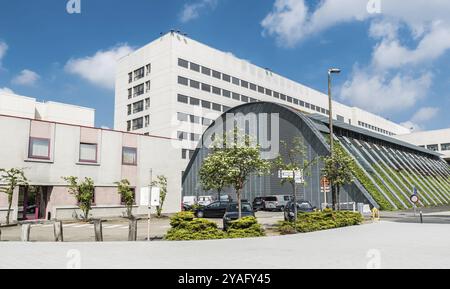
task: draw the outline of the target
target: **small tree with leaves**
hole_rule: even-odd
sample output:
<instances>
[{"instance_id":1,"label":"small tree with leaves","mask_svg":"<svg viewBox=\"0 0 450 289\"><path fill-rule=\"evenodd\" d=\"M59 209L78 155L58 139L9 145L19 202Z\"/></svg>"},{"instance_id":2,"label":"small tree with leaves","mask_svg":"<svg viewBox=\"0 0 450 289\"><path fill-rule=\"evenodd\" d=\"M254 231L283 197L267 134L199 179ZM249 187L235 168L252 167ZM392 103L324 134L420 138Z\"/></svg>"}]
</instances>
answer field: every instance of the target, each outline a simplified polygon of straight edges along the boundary
<instances>
[{"instance_id":1,"label":"small tree with leaves","mask_svg":"<svg viewBox=\"0 0 450 289\"><path fill-rule=\"evenodd\" d=\"M222 150L213 150L213 153L206 158L203 162L199 172L200 182L202 186L203 190L207 191L214 190L218 192L218 200L220 200L221 192L228 186L227 181L223 176L227 174L228 169L226 160L227 156L226 152Z\"/></svg>"},{"instance_id":2,"label":"small tree with leaves","mask_svg":"<svg viewBox=\"0 0 450 289\"><path fill-rule=\"evenodd\" d=\"M0 192L7 194L8 204L8 209L6 219L6 224L9 225L10 221L10 215L12 204L13 197L15 189L19 186L28 186L28 181L22 169L13 168L8 170L4 169L0 169L0 182L4 184L4 186L0 186Z\"/></svg>"},{"instance_id":3,"label":"small tree with leaves","mask_svg":"<svg viewBox=\"0 0 450 289\"><path fill-rule=\"evenodd\" d=\"M279 170L292 171L292 172L301 171L303 175L307 175L311 167L318 159L314 158L310 161L307 154L307 149L300 137L294 137L290 145L285 141L280 141L281 146L285 153L285 156L280 155L274 160L273 165L274 169L278 171ZM289 183L292 188L294 200L295 200L296 194L295 188L296 186L294 177L280 180L282 185Z\"/></svg>"},{"instance_id":4,"label":"small tree with leaves","mask_svg":"<svg viewBox=\"0 0 450 289\"><path fill-rule=\"evenodd\" d=\"M79 181L77 177L71 176L62 178L68 183L69 187L69 192L74 195L78 205L83 214L83 219L86 223L89 219L89 213L92 208L92 203L95 191L94 182L91 178L87 178L83 181Z\"/></svg>"},{"instance_id":5,"label":"small tree with leaves","mask_svg":"<svg viewBox=\"0 0 450 289\"><path fill-rule=\"evenodd\" d=\"M352 175L353 167L353 162L352 158L345 153L339 146L335 145L333 151L333 156L326 157L324 160L325 166L323 170L323 174L329 180L332 185L331 187L332 195L332 205L335 210L340 210L339 201L340 203L340 191L342 186L349 184L353 181L353 173Z\"/></svg>"},{"instance_id":6,"label":"small tree with leaves","mask_svg":"<svg viewBox=\"0 0 450 289\"><path fill-rule=\"evenodd\" d=\"M120 195L122 200L123 200L126 207L126 211L128 219L132 219L133 217L132 210L135 203L135 196L134 192L130 186L130 182L126 179L125 179L115 183L118 187L118 194Z\"/></svg>"},{"instance_id":7,"label":"small tree with leaves","mask_svg":"<svg viewBox=\"0 0 450 289\"><path fill-rule=\"evenodd\" d=\"M157 176L157 180L152 182L151 186L154 187L158 187L160 190L160 206L157 206L156 210L157 212L157 216L159 219L162 215L163 206L167 195L167 184L168 182L166 177L162 175L158 175L160 176Z\"/></svg>"}]
</instances>

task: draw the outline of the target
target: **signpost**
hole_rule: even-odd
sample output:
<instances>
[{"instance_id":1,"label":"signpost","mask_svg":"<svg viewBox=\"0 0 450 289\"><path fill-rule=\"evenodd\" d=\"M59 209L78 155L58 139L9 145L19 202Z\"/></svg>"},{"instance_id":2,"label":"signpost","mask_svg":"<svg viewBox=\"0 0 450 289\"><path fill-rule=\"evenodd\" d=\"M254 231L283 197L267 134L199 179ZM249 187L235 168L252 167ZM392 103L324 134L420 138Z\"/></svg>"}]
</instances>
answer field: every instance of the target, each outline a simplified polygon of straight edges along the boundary
<instances>
[{"instance_id":1,"label":"signpost","mask_svg":"<svg viewBox=\"0 0 450 289\"><path fill-rule=\"evenodd\" d=\"M329 180L325 177L322 177L320 181L321 189L322 194L323 192L324 198L324 208L323 206L322 210L326 208L327 204L327 194L331 191L330 184Z\"/></svg>"},{"instance_id":2,"label":"signpost","mask_svg":"<svg viewBox=\"0 0 450 289\"><path fill-rule=\"evenodd\" d=\"M417 203L419 203L420 199L418 195L418 192L416 187L415 186L413 190L413 194L410 198L411 202L413 203L414 211L414 216L418 215L417 214L416 210L417 208Z\"/></svg>"},{"instance_id":3,"label":"signpost","mask_svg":"<svg viewBox=\"0 0 450 289\"><path fill-rule=\"evenodd\" d=\"M294 219L296 222L297 218L297 210L296 189L296 184L303 184L304 182L303 171L301 170L280 170L279 173L279 178L282 179L287 179L294 180L293 187L294 192L293 196L294 210Z\"/></svg>"}]
</instances>

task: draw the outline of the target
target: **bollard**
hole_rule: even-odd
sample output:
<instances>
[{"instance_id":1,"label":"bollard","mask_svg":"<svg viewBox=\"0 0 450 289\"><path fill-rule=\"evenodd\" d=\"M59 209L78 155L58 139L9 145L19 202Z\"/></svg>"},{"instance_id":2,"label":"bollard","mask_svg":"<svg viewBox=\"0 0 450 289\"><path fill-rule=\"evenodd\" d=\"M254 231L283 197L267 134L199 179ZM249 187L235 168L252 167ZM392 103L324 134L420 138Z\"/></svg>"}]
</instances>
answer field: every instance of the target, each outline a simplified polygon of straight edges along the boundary
<instances>
[{"instance_id":1,"label":"bollard","mask_svg":"<svg viewBox=\"0 0 450 289\"><path fill-rule=\"evenodd\" d=\"M423 213L424 212L420 211L420 223L423 224Z\"/></svg>"},{"instance_id":2,"label":"bollard","mask_svg":"<svg viewBox=\"0 0 450 289\"><path fill-rule=\"evenodd\" d=\"M21 227L21 241L24 242L29 242L30 240L30 238L31 224L23 224Z\"/></svg>"},{"instance_id":3,"label":"bollard","mask_svg":"<svg viewBox=\"0 0 450 289\"><path fill-rule=\"evenodd\" d=\"M129 220L129 230L128 241L137 241L137 219L133 217L132 216Z\"/></svg>"},{"instance_id":4,"label":"bollard","mask_svg":"<svg viewBox=\"0 0 450 289\"><path fill-rule=\"evenodd\" d=\"M63 226L62 221L55 221L53 225L54 225L54 234L55 242L64 242L63 231Z\"/></svg>"},{"instance_id":5,"label":"bollard","mask_svg":"<svg viewBox=\"0 0 450 289\"><path fill-rule=\"evenodd\" d=\"M96 242L103 242L102 224L102 220L98 219L99 220L94 220L95 239Z\"/></svg>"}]
</instances>

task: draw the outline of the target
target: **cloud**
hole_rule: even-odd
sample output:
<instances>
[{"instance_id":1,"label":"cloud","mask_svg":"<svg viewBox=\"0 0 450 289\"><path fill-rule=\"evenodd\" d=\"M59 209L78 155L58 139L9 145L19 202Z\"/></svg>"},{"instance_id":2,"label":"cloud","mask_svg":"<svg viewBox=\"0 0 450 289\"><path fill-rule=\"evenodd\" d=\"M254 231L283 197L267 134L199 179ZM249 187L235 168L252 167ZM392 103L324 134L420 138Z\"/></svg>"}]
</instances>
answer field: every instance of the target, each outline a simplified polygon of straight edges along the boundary
<instances>
[{"instance_id":1,"label":"cloud","mask_svg":"<svg viewBox=\"0 0 450 289\"><path fill-rule=\"evenodd\" d=\"M13 90L10 89L6 87L2 87L4 88L0 88L0 94L5 94L3 93L8 94L14 94Z\"/></svg>"},{"instance_id":2,"label":"cloud","mask_svg":"<svg viewBox=\"0 0 450 289\"><path fill-rule=\"evenodd\" d=\"M5 56L8 49L8 45L4 42L0 41L0 65L1 63L1 62L4 57Z\"/></svg>"},{"instance_id":3,"label":"cloud","mask_svg":"<svg viewBox=\"0 0 450 289\"><path fill-rule=\"evenodd\" d=\"M356 67L353 72L351 79L346 81L341 89L341 99L348 101L354 105L373 112L378 113L398 111L413 107L417 102L425 97L432 83L432 74L428 72L417 77L406 75L402 73L398 73L391 75L385 73L375 72L365 69L361 69Z\"/></svg>"},{"instance_id":4,"label":"cloud","mask_svg":"<svg viewBox=\"0 0 450 289\"><path fill-rule=\"evenodd\" d=\"M185 4L180 14L180 21L184 23L186 23L199 17L201 12L205 10L213 10L217 7L218 1L219 0L197 0L197 1Z\"/></svg>"},{"instance_id":5,"label":"cloud","mask_svg":"<svg viewBox=\"0 0 450 289\"><path fill-rule=\"evenodd\" d=\"M412 118L411 119L400 124L413 131L420 131L424 129L425 127L425 123L431 120L436 117L440 110L439 108L433 107L424 107L420 109L412 116Z\"/></svg>"},{"instance_id":6,"label":"cloud","mask_svg":"<svg viewBox=\"0 0 450 289\"><path fill-rule=\"evenodd\" d=\"M72 74L77 75L95 85L107 89L114 89L116 72L117 61L121 58L133 52L135 50L126 44L118 45L108 50L101 50L95 53L95 55L81 58L71 59L65 64L65 71Z\"/></svg>"},{"instance_id":7,"label":"cloud","mask_svg":"<svg viewBox=\"0 0 450 289\"><path fill-rule=\"evenodd\" d=\"M35 85L36 83L40 78L40 77L36 72L26 69L24 70L22 70L17 76L12 79L12 83L17 85L21 85L28 86Z\"/></svg>"}]
</instances>

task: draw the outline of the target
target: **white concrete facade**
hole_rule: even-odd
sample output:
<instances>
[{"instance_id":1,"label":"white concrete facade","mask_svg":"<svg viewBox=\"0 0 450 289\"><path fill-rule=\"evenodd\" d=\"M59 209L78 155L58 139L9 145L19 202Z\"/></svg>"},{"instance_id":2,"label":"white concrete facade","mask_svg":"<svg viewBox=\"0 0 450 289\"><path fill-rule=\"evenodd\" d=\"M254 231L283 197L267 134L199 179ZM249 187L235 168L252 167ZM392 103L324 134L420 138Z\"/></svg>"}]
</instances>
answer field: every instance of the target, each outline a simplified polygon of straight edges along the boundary
<instances>
[{"instance_id":1,"label":"white concrete facade","mask_svg":"<svg viewBox=\"0 0 450 289\"><path fill-rule=\"evenodd\" d=\"M424 131L403 135L399 135L395 136L395 138L424 148L441 153L446 161L450 163L450 128L446 129L428 131Z\"/></svg>"},{"instance_id":2,"label":"white concrete facade","mask_svg":"<svg viewBox=\"0 0 450 289\"><path fill-rule=\"evenodd\" d=\"M0 115L5 115L21 117L39 120L51 121L55 122L86 126L93 127L95 123L95 109L55 102L39 102L34 98L22 96L14 94L4 93L0 93Z\"/></svg>"},{"instance_id":3,"label":"white concrete facade","mask_svg":"<svg viewBox=\"0 0 450 289\"><path fill-rule=\"evenodd\" d=\"M115 115L114 127L117 129L184 139L179 155L187 165L188 155L196 148L198 138L207 127L210 121L214 120L229 108L253 101L266 101L284 104L307 113L319 113L328 116L328 96L324 94L233 56L231 53L227 53L214 49L175 32L167 34L127 56L119 61L116 80ZM381 134L390 135L410 133L408 129L391 121L363 110L334 102L334 118Z\"/></svg>"},{"instance_id":4,"label":"white concrete facade","mask_svg":"<svg viewBox=\"0 0 450 289\"><path fill-rule=\"evenodd\" d=\"M155 181L157 175L165 175L168 180L168 192L164 209L166 213L176 212L180 210L181 196L181 173L184 168L174 159L169 157L175 154L175 146L171 143L179 141L171 139L75 125L44 121L21 117L0 115L0 129L3 141L0 152L0 168L23 168L30 185L48 187L43 214L40 219L44 218L71 219L79 213L74 196L69 193L67 184L61 177L75 176L81 179L89 177L94 180L95 188L95 204L92 211L92 217L118 217L122 215L125 209L121 202L115 183L123 179L128 179L136 193L136 202L135 213L146 213L146 206L139 206L141 188L149 187L151 175ZM0 223L4 223L8 202L5 194L0 193ZM19 189L14 194L12 210L12 221L17 220L20 207L19 200ZM96 149L90 160L83 160L81 144L87 144ZM37 148L40 154L36 156L32 143L32 139L45 140L44 150ZM128 163L124 161L124 148L131 148L133 152L134 163Z\"/></svg>"}]
</instances>

